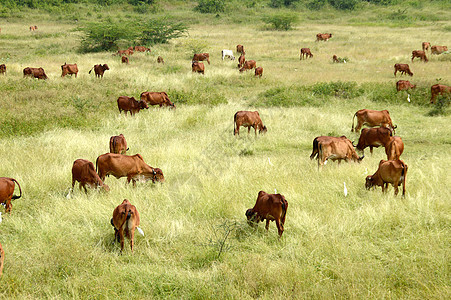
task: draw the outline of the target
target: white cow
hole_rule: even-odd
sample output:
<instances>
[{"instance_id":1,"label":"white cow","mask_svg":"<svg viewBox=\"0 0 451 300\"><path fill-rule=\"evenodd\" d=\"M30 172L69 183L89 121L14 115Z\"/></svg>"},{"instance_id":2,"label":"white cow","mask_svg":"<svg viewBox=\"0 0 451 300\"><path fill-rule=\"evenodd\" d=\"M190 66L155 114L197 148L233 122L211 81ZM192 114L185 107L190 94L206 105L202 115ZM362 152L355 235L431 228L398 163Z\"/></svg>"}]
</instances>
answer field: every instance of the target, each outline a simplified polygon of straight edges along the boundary
<instances>
[{"instance_id":1,"label":"white cow","mask_svg":"<svg viewBox=\"0 0 451 300\"><path fill-rule=\"evenodd\" d=\"M222 50L222 59L223 61L225 57L229 57L231 60L235 60L235 58L233 54L233 51L231 50L224 50L226 49Z\"/></svg>"}]
</instances>

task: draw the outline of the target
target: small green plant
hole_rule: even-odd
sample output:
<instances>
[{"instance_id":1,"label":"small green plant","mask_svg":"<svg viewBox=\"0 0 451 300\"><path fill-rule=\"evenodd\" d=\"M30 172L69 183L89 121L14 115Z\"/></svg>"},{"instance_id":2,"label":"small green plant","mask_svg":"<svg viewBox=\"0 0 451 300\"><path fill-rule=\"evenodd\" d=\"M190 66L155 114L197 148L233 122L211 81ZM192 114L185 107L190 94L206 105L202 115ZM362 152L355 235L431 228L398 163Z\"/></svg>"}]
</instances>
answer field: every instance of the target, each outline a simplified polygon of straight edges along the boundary
<instances>
[{"instance_id":1,"label":"small green plant","mask_svg":"<svg viewBox=\"0 0 451 300\"><path fill-rule=\"evenodd\" d=\"M263 16L263 20L268 26L269 24L269 28L276 30L282 30L286 31L291 29L294 23L298 21L298 19L297 15L293 14L285 13L278 13L278 14Z\"/></svg>"},{"instance_id":2,"label":"small green plant","mask_svg":"<svg viewBox=\"0 0 451 300\"><path fill-rule=\"evenodd\" d=\"M449 96L439 96L438 98L437 96L436 102L433 108L428 114L430 116L445 116L449 114L449 112L447 109L450 105L451 101L451 97Z\"/></svg>"}]
</instances>

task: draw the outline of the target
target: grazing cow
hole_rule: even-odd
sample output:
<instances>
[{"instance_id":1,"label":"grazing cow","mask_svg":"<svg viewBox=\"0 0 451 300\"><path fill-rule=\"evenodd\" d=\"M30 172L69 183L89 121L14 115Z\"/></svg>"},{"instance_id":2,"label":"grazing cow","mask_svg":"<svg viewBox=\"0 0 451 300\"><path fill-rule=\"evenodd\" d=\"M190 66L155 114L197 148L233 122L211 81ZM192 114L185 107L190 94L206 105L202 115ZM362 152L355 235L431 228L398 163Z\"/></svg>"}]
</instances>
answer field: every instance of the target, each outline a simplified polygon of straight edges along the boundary
<instances>
[{"instance_id":1,"label":"grazing cow","mask_svg":"<svg viewBox=\"0 0 451 300\"><path fill-rule=\"evenodd\" d=\"M160 56L158 56L157 59L157 63L160 63L164 64L164 59Z\"/></svg>"},{"instance_id":2,"label":"grazing cow","mask_svg":"<svg viewBox=\"0 0 451 300\"><path fill-rule=\"evenodd\" d=\"M105 185L96 172L93 163L88 160L82 159L78 159L74 161L72 169L72 191L77 180L79 183L79 189L84 188L86 194L87 193L86 184L91 188L95 188L100 187L106 191L110 191L108 185Z\"/></svg>"},{"instance_id":3,"label":"grazing cow","mask_svg":"<svg viewBox=\"0 0 451 300\"><path fill-rule=\"evenodd\" d=\"M121 62L124 63L129 64L129 60L127 56L122 56L121 58Z\"/></svg>"},{"instance_id":4,"label":"grazing cow","mask_svg":"<svg viewBox=\"0 0 451 300\"><path fill-rule=\"evenodd\" d=\"M141 101L145 102L149 105L159 105L160 107L165 106L167 106L171 108L176 108L175 104L171 102L166 92L142 92L140 96Z\"/></svg>"},{"instance_id":5,"label":"grazing cow","mask_svg":"<svg viewBox=\"0 0 451 300\"><path fill-rule=\"evenodd\" d=\"M120 96L117 100L118 107L120 114L123 110L125 113L125 115L127 115L127 111L129 111L131 116L138 112L142 109L148 109L148 106L146 102L142 101L138 101L133 97L124 96Z\"/></svg>"},{"instance_id":6,"label":"grazing cow","mask_svg":"<svg viewBox=\"0 0 451 300\"><path fill-rule=\"evenodd\" d=\"M447 46L431 46L431 54L439 55L440 54L444 52L448 51L448 50Z\"/></svg>"},{"instance_id":7,"label":"grazing cow","mask_svg":"<svg viewBox=\"0 0 451 300\"><path fill-rule=\"evenodd\" d=\"M130 244L131 250L133 253L134 241L134 234L135 230L140 224L140 217L138 212L135 206L130 203L128 199L124 199L122 203L115 208L113 212L113 217L111 220L111 224L114 228L115 234L115 241L121 242L121 254L124 248L124 234L130 240Z\"/></svg>"},{"instance_id":8,"label":"grazing cow","mask_svg":"<svg viewBox=\"0 0 451 300\"><path fill-rule=\"evenodd\" d=\"M192 64L192 72L195 72L200 73L204 75L204 72L205 68L203 63L193 61Z\"/></svg>"},{"instance_id":9,"label":"grazing cow","mask_svg":"<svg viewBox=\"0 0 451 300\"><path fill-rule=\"evenodd\" d=\"M140 52L151 52L151 49L144 46L135 46L134 49L135 51Z\"/></svg>"},{"instance_id":10,"label":"grazing cow","mask_svg":"<svg viewBox=\"0 0 451 300\"><path fill-rule=\"evenodd\" d=\"M233 51L232 50L228 50L224 49L223 51L222 49L222 59L223 61L225 57L227 57L231 60L235 60L235 58L233 54Z\"/></svg>"},{"instance_id":11,"label":"grazing cow","mask_svg":"<svg viewBox=\"0 0 451 300\"><path fill-rule=\"evenodd\" d=\"M62 73L61 77L65 77L67 74L72 75L74 74L75 76L75 78L77 78L78 70L77 64L69 64L65 63L65 64L61 66L62 72Z\"/></svg>"},{"instance_id":12,"label":"grazing cow","mask_svg":"<svg viewBox=\"0 0 451 300\"><path fill-rule=\"evenodd\" d=\"M380 111L365 109L361 109L354 114L353 120L352 127L351 131L354 131L354 119L356 116L358 121L355 130L356 132L360 132L361 127L364 125L371 127L379 126L393 129L393 131L398 127L393 125L393 124L389 114L388 110L384 110Z\"/></svg>"},{"instance_id":13,"label":"grazing cow","mask_svg":"<svg viewBox=\"0 0 451 300\"><path fill-rule=\"evenodd\" d=\"M38 29L36 25L32 26L29 27L30 31L34 31Z\"/></svg>"},{"instance_id":14,"label":"grazing cow","mask_svg":"<svg viewBox=\"0 0 451 300\"><path fill-rule=\"evenodd\" d=\"M145 181L152 180L153 184L155 181L164 182L164 177L161 169L151 167L144 162L143 158L139 153L132 156L110 153L106 153L98 157L96 161L96 169L101 179L105 181L105 176L112 175L118 179L122 177L127 177L127 184L131 181L133 182L133 186L136 186L136 180L143 180Z\"/></svg>"},{"instance_id":15,"label":"grazing cow","mask_svg":"<svg viewBox=\"0 0 451 300\"><path fill-rule=\"evenodd\" d=\"M0 276L1 278L2 274L4 263L5 254L1 244L0 245Z\"/></svg>"},{"instance_id":16,"label":"grazing cow","mask_svg":"<svg viewBox=\"0 0 451 300\"><path fill-rule=\"evenodd\" d=\"M0 203L4 203L5 205L5 211L11 213L12 207L11 200L19 199L22 195L21 188L19 184L15 179L11 178L4 177L0 177ZM13 195L15 187L15 184L17 184L19 188L20 194L21 195L17 196Z\"/></svg>"},{"instance_id":17,"label":"grazing cow","mask_svg":"<svg viewBox=\"0 0 451 300\"><path fill-rule=\"evenodd\" d=\"M422 50L426 52L428 50L432 47L431 46L429 42L423 42L422 45Z\"/></svg>"},{"instance_id":18,"label":"grazing cow","mask_svg":"<svg viewBox=\"0 0 451 300\"><path fill-rule=\"evenodd\" d=\"M391 129L384 127L380 127L376 128L366 128L362 129L356 149L363 152L366 147L370 147L370 153L373 154L373 148L376 148L380 146L386 147L390 141L393 135L393 131Z\"/></svg>"},{"instance_id":19,"label":"grazing cow","mask_svg":"<svg viewBox=\"0 0 451 300\"><path fill-rule=\"evenodd\" d=\"M333 63L340 63L340 61L339 61L337 56L335 55L333 55L333 59L332 57L333 61Z\"/></svg>"},{"instance_id":20,"label":"grazing cow","mask_svg":"<svg viewBox=\"0 0 451 300\"><path fill-rule=\"evenodd\" d=\"M449 86L438 84L436 84L431 86L431 96L430 103L435 103L436 98L438 95L451 94L451 86Z\"/></svg>"},{"instance_id":21,"label":"grazing cow","mask_svg":"<svg viewBox=\"0 0 451 300\"><path fill-rule=\"evenodd\" d=\"M245 60L245 55L243 54L241 54L238 60L238 68L242 68L244 66Z\"/></svg>"},{"instance_id":22,"label":"grazing cow","mask_svg":"<svg viewBox=\"0 0 451 300\"><path fill-rule=\"evenodd\" d=\"M48 78L43 68L42 67L38 68L25 67L23 70L24 77L28 77L27 76L45 80Z\"/></svg>"},{"instance_id":23,"label":"grazing cow","mask_svg":"<svg viewBox=\"0 0 451 300\"><path fill-rule=\"evenodd\" d=\"M243 66L239 71L242 72L246 70L250 70L256 68L256 61L254 60L248 60L247 62L246 60Z\"/></svg>"},{"instance_id":24,"label":"grazing cow","mask_svg":"<svg viewBox=\"0 0 451 300\"><path fill-rule=\"evenodd\" d=\"M92 69L94 69L96 78L97 77L99 77L103 78L104 73L106 70L110 70L107 64L102 65L100 64L96 65L94 65L89 72L89 74L91 73Z\"/></svg>"},{"instance_id":25,"label":"grazing cow","mask_svg":"<svg viewBox=\"0 0 451 300\"><path fill-rule=\"evenodd\" d=\"M134 54L134 53L133 49L129 49L131 48L124 50L117 50L119 51L115 54L118 55L122 55L120 56L126 55L130 55Z\"/></svg>"},{"instance_id":26,"label":"grazing cow","mask_svg":"<svg viewBox=\"0 0 451 300\"><path fill-rule=\"evenodd\" d=\"M323 33L325 34L318 33L316 36L316 41L328 41L328 39L332 37L332 34L330 33Z\"/></svg>"},{"instance_id":27,"label":"grazing cow","mask_svg":"<svg viewBox=\"0 0 451 300\"><path fill-rule=\"evenodd\" d=\"M405 80L400 80L396 82L396 88L397 92L404 90L413 89L417 88L416 87L416 85L411 84L409 81Z\"/></svg>"},{"instance_id":28,"label":"grazing cow","mask_svg":"<svg viewBox=\"0 0 451 300\"><path fill-rule=\"evenodd\" d=\"M245 214L250 225L257 223L266 219L266 230L269 230L269 221L275 221L278 231L279 237L281 237L283 233L284 229L284 224L287 210L288 206L288 202L282 194L269 194L263 191L259 191L256 203L252 209L248 209Z\"/></svg>"},{"instance_id":29,"label":"grazing cow","mask_svg":"<svg viewBox=\"0 0 451 300\"><path fill-rule=\"evenodd\" d=\"M240 54L245 55L245 53L244 46L240 44L236 46L237 53L242 53Z\"/></svg>"},{"instance_id":30,"label":"grazing cow","mask_svg":"<svg viewBox=\"0 0 451 300\"><path fill-rule=\"evenodd\" d=\"M263 77L262 76L263 72L263 68L262 67L259 67L255 68L255 76Z\"/></svg>"},{"instance_id":31,"label":"grazing cow","mask_svg":"<svg viewBox=\"0 0 451 300\"><path fill-rule=\"evenodd\" d=\"M337 140L341 139L343 140L347 140L347 137L345 136L338 137L328 136L317 136L313 141L313 146L312 153L310 156L310 158L311 160L315 158L315 156L318 160L319 147L319 143L331 141L329 140Z\"/></svg>"},{"instance_id":32,"label":"grazing cow","mask_svg":"<svg viewBox=\"0 0 451 300\"><path fill-rule=\"evenodd\" d=\"M210 64L209 55L209 53L202 53L198 54L194 54L192 61L202 61L206 60L208 63L209 64Z\"/></svg>"},{"instance_id":33,"label":"grazing cow","mask_svg":"<svg viewBox=\"0 0 451 300\"><path fill-rule=\"evenodd\" d=\"M385 151L387 155L387 159L390 160L398 160L403 152L404 148L404 144L401 138L402 137L396 136L392 136L389 141L385 147Z\"/></svg>"},{"instance_id":34,"label":"grazing cow","mask_svg":"<svg viewBox=\"0 0 451 300\"><path fill-rule=\"evenodd\" d=\"M403 185L403 198L405 197L406 173L407 175L408 166L401 160L381 160L379 164L378 170L372 175L367 176L365 186L368 190L372 187L382 186L382 192L386 192L388 188L388 184L391 183L394 187L394 191L395 197L398 193L398 186Z\"/></svg>"},{"instance_id":35,"label":"grazing cow","mask_svg":"<svg viewBox=\"0 0 451 300\"><path fill-rule=\"evenodd\" d=\"M1 64L0 67L0 73L6 75L6 65L5 64Z\"/></svg>"},{"instance_id":36,"label":"grazing cow","mask_svg":"<svg viewBox=\"0 0 451 300\"><path fill-rule=\"evenodd\" d=\"M325 141L318 141L318 168L323 165L325 165L330 158L333 161L338 160L339 165L342 159L346 161L352 160L355 162L360 162L364 157L364 155L361 157L358 156L351 141L345 137L344 138L340 137L340 138L324 140Z\"/></svg>"},{"instance_id":37,"label":"grazing cow","mask_svg":"<svg viewBox=\"0 0 451 300\"><path fill-rule=\"evenodd\" d=\"M413 76L413 73L411 72L408 64L395 64L394 67L395 71L394 72L395 77L398 71L401 72L401 76L402 75L406 73L410 75L411 76Z\"/></svg>"},{"instance_id":38,"label":"grazing cow","mask_svg":"<svg viewBox=\"0 0 451 300\"><path fill-rule=\"evenodd\" d=\"M309 48L301 48L300 53L300 60L304 59L304 57L306 58L313 57L313 55L310 50Z\"/></svg>"},{"instance_id":39,"label":"grazing cow","mask_svg":"<svg viewBox=\"0 0 451 300\"><path fill-rule=\"evenodd\" d=\"M412 52L412 57L411 61L413 62L414 57L415 58L419 58L424 62L428 62L428 60L426 56L426 52L424 51L419 50L415 50L413 51Z\"/></svg>"},{"instance_id":40,"label":"grazing cow","mask_svg":"<svg viewBox=\"0 0 451 300\"><path fill-rule=\"evenodd\" d=\"M126 150L127 151L130 149L127 147L127 143L125 138L122 133L118 136L111 136L110 139L109 147L110 149L110 153L122 154L126 154Z\"/></svg>"},{"instance_id":41,"label":"grazing cow","mask_svg":"<svg viewBox=\"0 0 451 300\"><path fill-rule=\"evenodd\" d=\"M250 132L250 127L253 127L255 131L255 135L257 135L257 128L259 131L259 133L263 133L267 132L267 127L263 125L262 121L259 115L258 111L239 111L235 113L234 118L234 135L238 134L239 136L239 130L240 126L247 127L248 129L248 135Z\"/></svg>"}]
</instances>

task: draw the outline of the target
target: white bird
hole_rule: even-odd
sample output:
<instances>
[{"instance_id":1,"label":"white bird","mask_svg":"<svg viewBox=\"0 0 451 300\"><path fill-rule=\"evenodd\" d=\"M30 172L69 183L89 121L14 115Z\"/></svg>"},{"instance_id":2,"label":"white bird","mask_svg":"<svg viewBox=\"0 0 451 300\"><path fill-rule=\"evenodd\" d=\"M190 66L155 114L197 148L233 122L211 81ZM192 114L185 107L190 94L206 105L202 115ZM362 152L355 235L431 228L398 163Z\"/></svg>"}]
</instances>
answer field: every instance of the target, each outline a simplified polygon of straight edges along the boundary
<instances>
[{"instance_id":1,"label":"white bird","mask_svg":"<svg viewBox=\"0 0 451 300\"><path fill-rule=\"evenodd\" d=\"M275 194L277 194L277 190L275 189L274 188Z\"/></svg>"},{"instance_id":2,"label":"white bird","mask_svg":"<svg viewBox=\"0 0 451 300\"><path fill-rule=\"evenodd\" d=\"M345 59L342 61L346 64L347 63Z\"/></svg>"},{"instance_id":3,"label":"white bird","mask_svg":"<svg viewBox=\"0 0 451 300\"><path fill-rule=\"evenodd\" d=\"M69 189L69 191L67 195L66 196L67 199L70 199L71 197L71 190L73 189Z\"/></svg>"},{"instance_id":4,"label":"white bird","mask_svg":"<svg viewBox=\"0 0 451 300\"><path fill-rule=\"evenodd\" d=\"M407 100L410 104L411 101L410 98L410 94L408 94Z\"/></svg>"},{"instance_id":5,"label":"white bird","mask_svg":"<svg viewBox=\"0 0 451 300\"><path fill-rule=\"evenodd\" d=\"M136 227L136 228L141 235L144 236L144 232L143 231L140 227Z\"/></svg>"},{"instance_id":6,"label":"white bird","mask_svg":"<svg viewBox=\"0 0 451 300\"><path fill-rule=\"evenodd\" d=\"M343 182L344 184L344 193L345 197L346 197L348 193L347 190L345 182Z\"/></svg>"},{"instance_id":7,"label":"white bird","mask_svg":"<svg viewBox=\"0 0 451 300\"><path fill-rule=\"evenodd\" d=\"M268 161L271 166L274 166L271 162L269 157L268 156Z\"/></svg>"}]
</instances>

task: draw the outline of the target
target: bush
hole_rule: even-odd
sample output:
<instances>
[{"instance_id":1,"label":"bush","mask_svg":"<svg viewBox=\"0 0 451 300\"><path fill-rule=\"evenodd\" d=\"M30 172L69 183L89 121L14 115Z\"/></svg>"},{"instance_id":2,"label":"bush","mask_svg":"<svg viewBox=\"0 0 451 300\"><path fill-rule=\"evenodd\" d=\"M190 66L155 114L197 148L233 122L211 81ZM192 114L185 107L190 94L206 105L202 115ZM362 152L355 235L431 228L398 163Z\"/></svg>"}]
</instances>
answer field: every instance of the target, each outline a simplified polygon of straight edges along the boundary
<instances>
[{"instance_id":1,"label":"bush","mask_svg":"<svg viewBox=\"0 0 451 300\"><path fill-rule=\"evenodd\" d=\"M188 28L187 26L180 22L172 22L165 18L160 19L156 19L147 21L144 25L140 26L141 32L139 39L141 44L150 45L168 43L169 40L183 36L186 32Z\"/></svg>"},{"instance_id":2,"label":"bush","mask_svg":"<svg viewBox=\"0 0 451 300\"><path fill-rule=\"evenodd\" d=\"M329 0L329 3L335 8L341 10L354 10L359 0Z\"/></svg>"},{"instance_id":3,"label":"bush","mask_svg":"<svg viewBox=\"0 0 451 300\"><path fill-rule=\"evenodd\" d=\"M270 6L275 8L279 8L283 6L287 7L291 5L296 2L299 2L299 0L271 0L270 2Z\"/></svg>"},{"instance_id":4,"label":"bush","mask_svg":"<svg viewBox=\"0 0 451 300\"><path fill-rule=\"evenodd\" d=\"M330 83L324 82L315 84L310 88L315 95L332 96L343 98L354 98L360 96L363 92L362 88L358 88L357 82L343 82L340 81L336 82L328 82Z\"/></svg>"},{"instance_id":5,"label":"bush","mask_svg":"<svg viewBox=\"0 0 451 300\"><path fill-rule=\"evenodd\" d=\"M307 1L306 5L308 9L313 10L319 10L323 8L326 5L327 1L328 0L312 0L308 2Z\"/></svg>"},{"instance_id":6,"label":"bush","mask_svg":"<svg viewBox=\"0 0 451 300\"><path fill-rule=\"evenodd\" d=\"M195 10L200 12L203 13L215 13L224 12L225 8L225 0L199 0L198 4L195 8Z\"/></svg>"},{"instance_id":7,"label":"bush","mask_svg":"<svg viewBox=\"0 0 451 300\"><path fill-rule=\"evenodd\" d=\"M292 24L296 22L298 19L297 15L293 14L282 13L278 14L270 15L263 17L263 21L272 28L276 30L289 30L292 28Z\"/></svg>"}]
</instances>

